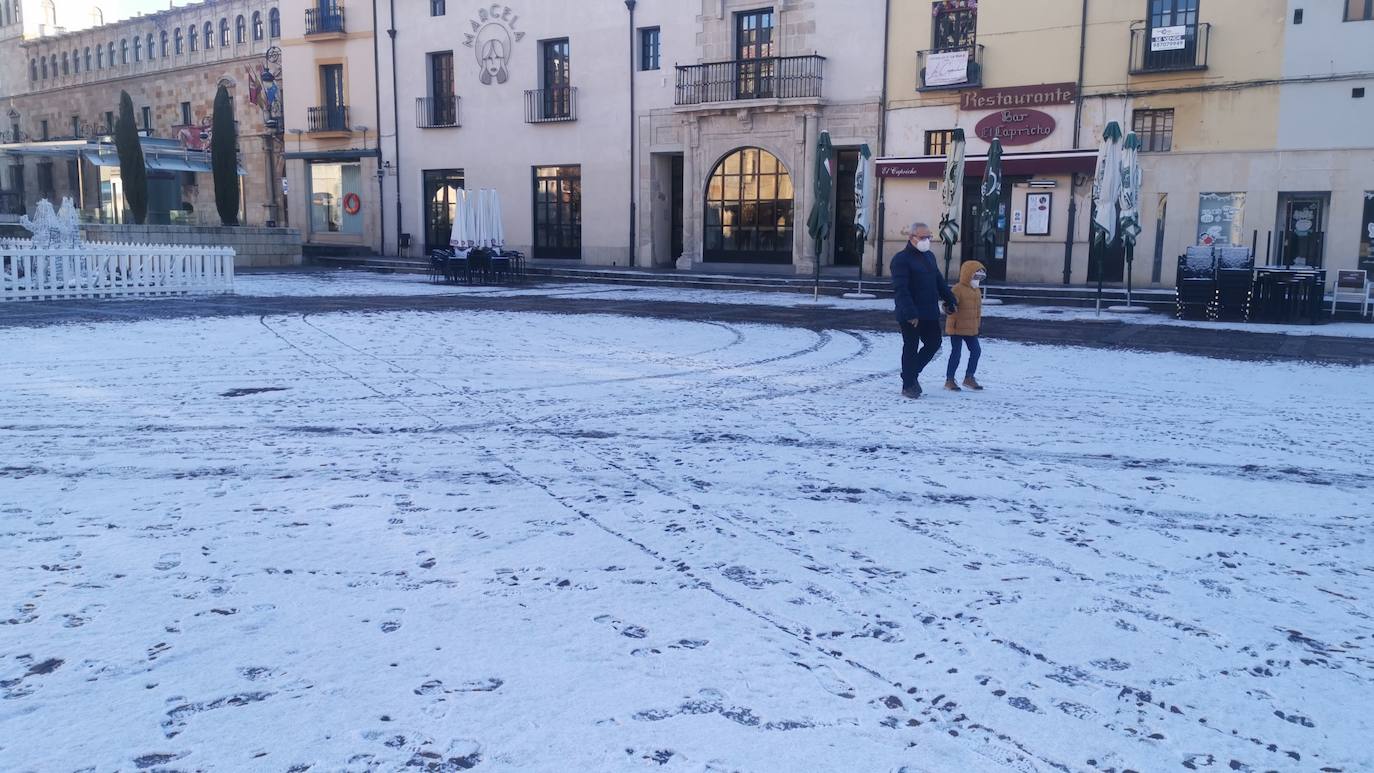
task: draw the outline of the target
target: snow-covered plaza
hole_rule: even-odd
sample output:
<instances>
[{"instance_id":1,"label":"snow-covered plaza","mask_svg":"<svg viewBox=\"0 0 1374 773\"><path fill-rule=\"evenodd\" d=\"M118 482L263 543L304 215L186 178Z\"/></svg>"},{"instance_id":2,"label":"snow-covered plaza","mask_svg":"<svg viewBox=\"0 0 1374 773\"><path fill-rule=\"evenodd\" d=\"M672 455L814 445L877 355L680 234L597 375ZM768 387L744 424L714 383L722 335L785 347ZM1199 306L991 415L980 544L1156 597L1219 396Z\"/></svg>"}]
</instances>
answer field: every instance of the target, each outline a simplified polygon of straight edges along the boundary
<instances>
[{"instance_id":1,"label":"snow-covered plaza","mask_svg":"<svg viewBox=\"0 0 1374 773\"><path fill-rule=\"evenodd\" d=\"M980 394L942 392L943 351L918 402L898 396L896 334L686 321L490 312L392 312L134 321L12 330L0 371L6 403L0 423L0 767L7 771L221 770L736 771L1358 771L1374 769L1374 608L1374 368L1221 361L1184 356L985 342Z\"/></svg>"}]
</instances>

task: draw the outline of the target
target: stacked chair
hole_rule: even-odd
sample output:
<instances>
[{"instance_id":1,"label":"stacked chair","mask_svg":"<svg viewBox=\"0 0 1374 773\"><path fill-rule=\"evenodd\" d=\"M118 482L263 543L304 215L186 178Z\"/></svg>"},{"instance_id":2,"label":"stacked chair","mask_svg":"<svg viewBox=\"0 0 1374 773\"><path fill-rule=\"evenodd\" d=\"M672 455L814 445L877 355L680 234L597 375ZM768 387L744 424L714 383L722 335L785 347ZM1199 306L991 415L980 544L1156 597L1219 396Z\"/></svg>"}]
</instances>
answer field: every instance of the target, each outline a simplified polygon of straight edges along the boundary
<instances>
[{"instance_id":1,"label":"stacked chair","mask_svg":"<svg viewBox=\"0 0 1374 773\"><path fill-rule=\"evenodd\" d=\"M1245 247L1227 246L1216 248L1217 262L1217 292L1212 319L1220 319L1249 321L1252 307L1254 283L1253 279L1254 259L1249 249Z\"/></svg>"},{"instance_id":2,"label":"stacked chair","mask_svg":"<svg viewBox=\"0 0 1374 773\"><path fill-rule=\"evenodd\" d=\"M1176 285L1176 317L1180 319L1213 319L1218 295L1218 280L1217 257L1214 249L1210 247L1195 246L1188 248L1184 255L1179 256Z\"/></svg>"}]
</instances>

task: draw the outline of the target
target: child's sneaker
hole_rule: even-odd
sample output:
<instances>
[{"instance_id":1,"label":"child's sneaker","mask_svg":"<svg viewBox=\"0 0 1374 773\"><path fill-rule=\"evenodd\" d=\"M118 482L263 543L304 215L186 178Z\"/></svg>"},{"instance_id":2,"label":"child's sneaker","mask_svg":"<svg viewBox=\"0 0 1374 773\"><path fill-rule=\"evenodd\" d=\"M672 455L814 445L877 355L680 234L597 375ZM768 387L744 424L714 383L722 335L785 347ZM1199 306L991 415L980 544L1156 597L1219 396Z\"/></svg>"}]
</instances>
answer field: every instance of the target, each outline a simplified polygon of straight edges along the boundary
<instances>
[{"instance_id":1,"label":"child's sneaker","mask_svg":"<svg viewBox=\"0 0 1374 773\"><path fill-rule=\"evenodd\" d=\"M944 387L946 390L953 391L961 391L960 386L956 383L954 379L951 378L946 380Z\"/></svg>"},{"instance_id":2,"label":"child's sneaker","mask_svg":"<svg viewBox=\"0 0 1374 773\"><path fill-rule=\"evenodd\" d=\"M983 391L983 388L973 376L966 376L963 382L964 387L974 391Z\"/></svg>"}]
</instances>

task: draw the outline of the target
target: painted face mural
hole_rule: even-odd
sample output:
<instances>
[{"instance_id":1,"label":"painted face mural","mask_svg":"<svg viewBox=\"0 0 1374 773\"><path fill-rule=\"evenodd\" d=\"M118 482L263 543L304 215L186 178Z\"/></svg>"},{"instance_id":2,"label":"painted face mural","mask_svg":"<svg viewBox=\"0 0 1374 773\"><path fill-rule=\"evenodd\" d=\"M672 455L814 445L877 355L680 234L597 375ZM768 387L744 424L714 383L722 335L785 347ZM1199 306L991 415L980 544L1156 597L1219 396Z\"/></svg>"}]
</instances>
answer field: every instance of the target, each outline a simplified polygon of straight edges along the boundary
<instances>
[{"instance_id":1,"label":"painted face mural","mask_svg":"<svg viewBox=\"0 0 1374 773\"><path fill-rule=\"evenodd\" d=\"M492 22L485 25L478 31L474 48L481 68L480 81L485 85L489 85L494 81L498 84L504 84L509 77L508 66L512 44L510 32L505 25Z\"/></svg>"}]
</instances>

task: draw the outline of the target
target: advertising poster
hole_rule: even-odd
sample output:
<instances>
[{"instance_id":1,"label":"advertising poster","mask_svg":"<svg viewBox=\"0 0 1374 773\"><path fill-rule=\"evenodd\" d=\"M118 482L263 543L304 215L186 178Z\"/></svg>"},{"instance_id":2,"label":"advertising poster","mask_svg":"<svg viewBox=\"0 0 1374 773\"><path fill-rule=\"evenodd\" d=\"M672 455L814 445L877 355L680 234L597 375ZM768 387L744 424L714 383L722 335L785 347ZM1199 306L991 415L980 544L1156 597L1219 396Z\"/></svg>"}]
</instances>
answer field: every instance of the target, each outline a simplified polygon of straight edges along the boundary
<instances>
[{"instance_id":1,"label":"advertising poster","mask_svg":"<svg viewBox=\"0 0 1374 773\"><path fill-rule=\"evenodd\" d=\"M1242 233L1246 195L1243 191L1229 193L1200 193L1199 206L1197 244L1203 246L1219 246L1242 245L1246 242Z\"/></svg>"}]
</instances>

